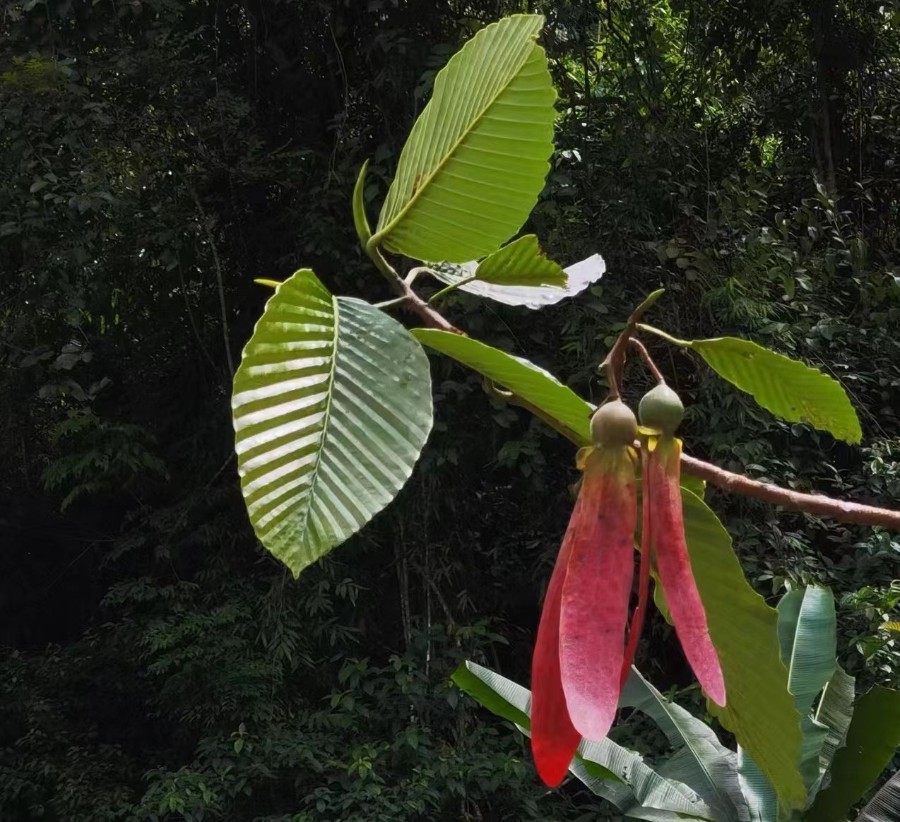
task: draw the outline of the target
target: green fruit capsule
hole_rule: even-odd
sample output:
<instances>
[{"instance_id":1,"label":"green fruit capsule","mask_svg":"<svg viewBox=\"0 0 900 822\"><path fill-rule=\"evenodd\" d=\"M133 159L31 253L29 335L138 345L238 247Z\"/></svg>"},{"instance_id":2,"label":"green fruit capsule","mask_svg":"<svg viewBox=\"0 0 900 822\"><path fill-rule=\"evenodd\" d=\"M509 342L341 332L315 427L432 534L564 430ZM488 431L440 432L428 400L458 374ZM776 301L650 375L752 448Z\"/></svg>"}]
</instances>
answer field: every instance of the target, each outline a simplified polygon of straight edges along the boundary
<instances>
[{"instance_id":1,"label":"green fruit capsule","mask_svg":"<svg viewBox=\"0 0 900 822\"><path fill-rule=\"evenodd\" d=\"M684 415L684 407L679 397L675 391L665 384L661 384L656 386L644 395L639 404L639 413L641 424L647 427L659 430L668 435L672 435L681 423Z\"/></svg>"},{"instance_id":2,"label":"green fruit capsule","mask_svg":"<svg viewBox=\"0 0 900 822\"><path fill-rule=\"evenodd\" d=\"M623 446L633 444L637 434L637 421L634 414L628 406L620 400L614 400L603 405L595 412L591 419L591 433L594 446Z\"/></svg>"}]
</instances>

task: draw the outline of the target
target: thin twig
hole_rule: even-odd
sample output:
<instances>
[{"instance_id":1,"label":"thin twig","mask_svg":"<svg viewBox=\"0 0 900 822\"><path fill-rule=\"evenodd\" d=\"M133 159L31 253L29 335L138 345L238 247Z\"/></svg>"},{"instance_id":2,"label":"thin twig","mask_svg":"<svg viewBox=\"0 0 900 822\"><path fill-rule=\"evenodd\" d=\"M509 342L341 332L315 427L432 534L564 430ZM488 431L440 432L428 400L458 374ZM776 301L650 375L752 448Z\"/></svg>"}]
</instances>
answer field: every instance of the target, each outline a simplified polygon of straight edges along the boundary
<instances>
[{"instance_id":1,"label":"thin twig","mask_svg":"<svg viewBox=\"0 0 900 822\"><path fill-rule=\"evenodd\" d=\"M447 285L429 298L428 303L430 305L443 297L447 294L452 292L464 285L475 280L476 276L474 275L470 275L472 276L464 277L457 281Z\"/></svg>"},{"instance_id":2,"label":"thin twig","mask_svg":"<svg viewBox=\"0 0 900 822\"><path fill-rule=\"evenodd\" d=\"M367 254L387 280L395 292L403 299L402 305L417 315L426 326L441 330L460 334L464 333L443 317L438 311L427 304L397 272L385 259L377 245L370 242L364 248Z\"/></svg>"},{"instance_id":3,"label":"thin twig","mask_svg":"<svg viewBox=\"0 0 900 822\"><path fill-rule=\"evenodd\" d=\"M628 340L630 345L636 349L659 385L666 385L665 379L646 348L641 341L633 337Z\"/></svg>"},{"instance_id":4,"label":"thin twig","mask_svg":"<svg viewBox=\"0 0 900 822\"><path fill-rule=\"evenodd\" d=\"M619 399L619 386L621 382L628 342L643 315L663 293L664 289L658 289L650 294L632 313L628 319L625 327L604 360L600 365L598 370L605 371L610 385L609 400Z\"/></svg>"}]
</instances>

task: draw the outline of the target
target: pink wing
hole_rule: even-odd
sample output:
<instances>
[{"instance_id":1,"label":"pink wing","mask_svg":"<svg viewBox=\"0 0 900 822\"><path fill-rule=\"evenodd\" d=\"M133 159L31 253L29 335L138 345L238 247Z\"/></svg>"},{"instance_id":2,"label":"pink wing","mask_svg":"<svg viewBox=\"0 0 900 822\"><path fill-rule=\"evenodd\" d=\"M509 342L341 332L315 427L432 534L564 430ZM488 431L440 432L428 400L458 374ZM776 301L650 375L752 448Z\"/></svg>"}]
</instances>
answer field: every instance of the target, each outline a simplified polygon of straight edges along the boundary
<instances>
[{"instance_id":1,"label":"pink wing","mask_svg":"<svg viewBox=\"0 0 900 822\"><path fill-rule=\"evenodd\" d=\"M651 527L654 544L657 567L675 629L687 659L704 692L718 705L725 706L726 690L718 655L710 637L705 612L692 571L685 539L680 484L680 442L676 440L661 440L650 457L645 482L645 500L650 506Z\"/></svg>"},{"instance_id":2,"label":"pink wing","mask_svg":"<svg viewBox=\"0 0 900 822\"><path fill-rule=\"evenodd\" d=\"M624 656L625 632L633 575L633 541L636 522L636 491L633 461L624 449L620 452L596 452L588 459L579 503L570 522L567 541L571 533L572 552L563 586L560 613L560 659L562 683L571 720L578 732L589 740L602 740L614 722L620 691L620 682Z\"/></svg>"}]
</instances>

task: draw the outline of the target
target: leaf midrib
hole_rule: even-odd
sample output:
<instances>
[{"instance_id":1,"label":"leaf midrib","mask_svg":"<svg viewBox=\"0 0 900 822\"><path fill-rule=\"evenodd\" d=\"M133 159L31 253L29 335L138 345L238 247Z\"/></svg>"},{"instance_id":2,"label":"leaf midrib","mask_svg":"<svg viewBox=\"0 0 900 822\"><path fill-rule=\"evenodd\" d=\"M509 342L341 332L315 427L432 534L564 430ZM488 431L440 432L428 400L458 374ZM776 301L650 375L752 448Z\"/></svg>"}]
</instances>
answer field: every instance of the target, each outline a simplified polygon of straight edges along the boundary
<instances>
[{"instance_id":1,"label":"leaf midrib","mask_svg":"<svg viewBox=\"0 0 900 822\"><path fill-rule=\"evenodd\" d=\"M322 425L322 436L319 448L316 453L308 495L308 502L302 515L302 534L308 532L309 519L315 500L320 468L328 439L332 409L334 402L334 383L337 366L339 331L339 312L338 299L330 294L333 322L332 347L332 354L326 393L326 403Z\"/></svg>"},{"instance_id":2,"label":"leaf midrib","mask_svg":"<svg viewBox=\"0 0 900 822\"><path fill-rule=\"evenodd\" d=\"M657 699L654 693L654 698L672 722L706 778L715 795L721 803L721 809L729 813L729 819L736 818L732 812L734 804L727 792L722 789L702 758L693 742L693 736L688 735L682 728L680 722L664 699Z\"/></svg>"}]
</instances>

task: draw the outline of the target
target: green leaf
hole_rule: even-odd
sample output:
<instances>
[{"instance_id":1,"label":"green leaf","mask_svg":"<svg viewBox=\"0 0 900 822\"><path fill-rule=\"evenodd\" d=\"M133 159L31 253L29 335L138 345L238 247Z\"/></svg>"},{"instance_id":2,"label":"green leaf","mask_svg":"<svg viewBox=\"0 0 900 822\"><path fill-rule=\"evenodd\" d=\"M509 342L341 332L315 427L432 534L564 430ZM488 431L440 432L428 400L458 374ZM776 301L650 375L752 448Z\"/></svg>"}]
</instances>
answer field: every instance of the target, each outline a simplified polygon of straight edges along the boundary
<instances>
[{"instance_id":1,"label":"green leaf","mask_svg":"<svg viewBox=\"0 0 900 822\"><path fill-rule=\"evenodd\" d=\"M686 538L694 574L706 613L711 637L718 652L726 683L727 703L723 709L709 703L710 709L751 755L786 807L801 807L806 801L806 791L798 769L802 739L799 716L788 688L788 672L781 659L777 633L777 614L747 583L727 532L711 509L689 490L682 489Z\"/></svg>"},{"instance_id":2,"label":"green leaf","mask_svg":"<svg viewBox=\"0 0 900 822\"><path fill-rule=\"evenodd\" d=\"M539 246L537 237L531 233L521 237L488 256L477 265L475 276L478 281L498 285L516 285L536 287L545 286L564 288L567 281L566 275L561 266L544 255Z\"/></svg>"},{"instance_id":3,"label":"green leaf","mask_svg":"<svg viewBox=\"0 0 900 822\"><path fill-rule=\"evenodd\" d=\"M411 334L423 344L462 363L515 394L542 418L554 421L557 428L564 428L572 442L586 446L591 443L589 421L593 408L570 389L562 384L546 371L523 359L518 358L476 340L459 334L429 329L414 329Z\"/></svg>"},{"instance_id":4,"label":"green leaf","mask_svg":"<svg viewBox=\"0 0 900 822\"><path fill-rule=\"evenodd\" d=\"M743 748L738 746L738 766L739 782L741 790L746 799L749 813L749 822L776 822L779 818L778 800L774 790L753 759Z\"/></svg>"},{"instance_id":5,"label":"green leaf","mask_svg":"<svg viewBox=\"0 0 900 822\"><path fill-rule=\"evenodd\" d=\"M451 676L452 681L462 690L495 715L513 723L526 730L530 729L530 691L522 686L484 667L469 661L465 661L459 665Z\"/></svg>"},{"instance_id":6,"label":"green leaf","mask_svg":"<svg viewBox=\"0 0 900 822\"><path fill-rule=\"evenodd\" d=\"M241 486L253 526L261 543L295 574L358 531L392 500L409 477L430 430L432 422L429 363L423 351L402 325L369 304L355 299L333 297L310 270L300 270L278 287L257 324L234 379L232 404Z\"/></svg>"},{"instance_id":7,"label":"green leaf","mask_svg":"<svg viewBox=\"0 0 900 822\"><path fill-rule=\"evenodd\" d=\"M355 228L359 241L364 248L371 238L371 232L365 210L364 192L365 190L365 181L369 160L366 160L363 164L358 175L354 188L352 198L352 210Z\"/></svg>"},{"instance_id":8,"label":"green leaf","mask_svg":"<svg viewBox=\"0 0 900 822\"><path fill-rule=\"evenodd\" d=\"M612 803L628 817L663 822L676 822L685 818L717 820L712 811L695 792L685 785L661 776L644 763L640 755L605 739L599 742L583 741L570 769L592 792ZM515 723L526 735L529 730L530 692L525 688L475 663L464 662L451 678L463 690L496 715Z\"/></svg>"},{"instance_id":9,"label":"green leaf","mask_svg":"<svg viewBox=\"0 0 900 822\"><path fill-rule=\"evenodd\" d=\"M829 730L828 726L812 718L809 714L815 699L832 678L836 667L836 623L833 597L828 589L814 586L789 592L779 601L777 627L782 659L788 669L788 684L801 719L803 738L799 767L807 789L814 790L821 776L820 755ZM739 749L739 768L742 787L749 800L752 822L762 822L778 818L778 802L775 792L752 758L744 750Z\"/></svg>"},{"instance_id":10,"label":"green leaf","mask_svg":"<svg viewBox=\"0 0 900 822\"><path fill-rule=\"evenodd\" d=\"M615 805L625 817L660 822L677 822L686 818L721 821L714 810L689 786L672 778L667 778L644 762L640 755L605 738L598 742L583 741L571 770L592 792ZM588 763L597 763L620 778L620 782L594 781L585 778L584 766Z\"/></svg>"},{"instance_id":11,"label":"green leaf","mask_svg":"<svg viewBox=\"0 0 900 822\"><path fill-rule=\"evenodd\" d=\"M681 487L690 491L702 500L705 496L706 486L706 481L702 479L686 473L682 473L680 481Z\"/></svg>"},{"instance_id":12,"label":"green leaf","mask_svg":"<svg viewBox=\"0 0 900 822\"><path fill-rule=\"evenodd\" d=\"M847 735L846 746L837 751L831 768L831 781L828 787L820 792L805 818L809 822L843 822L850 807L861 798L891 761L900 742L900 692L876 686L856 702Z\"/></svg>"},{"instance_id":13,"label":"green leaf","mask_svg":"<svg viewBox=\"0 0 900 822\"><path fill-rule=\"evenodd\" d=\"M876 794L872 799L862 810L855 822L896 822L900 817L900 772L897 772Z\"/></svg>"},{"instance_id":14,"label":"green leaf","mask_svg":"<svg viewBox=\"0 0 900 822\"><path fill-rule=\"evenodd\" d=\"M747 801L747 808L750 817L749 822L775 822L779 819L778 798L768 780L750 755L738 744L738 778L743 795Z\"/></svg>"},{"instance_id":15,"label":"green leaf","mask_svg":"<svg viewBox=\"0 0 900 822\"><path fill-rule=\"evenodd\" d=\"M845 744L847 732L852 718L855 695L855 678L849 675L838 665L824 691L816 712L816 720L829 728L820 753L820 771L824 772L830 767L837 750Z\"/></svg>"},{"instance_id":16,"label":"green leaf","mask_svg":"<svg viewBox=\"0 0 900 822\"><path fill-rule=\"evenodd\" d=\"M785 420L791 422L806 422L816 428L827 431L836 438L852 443L860 442L862 434L858 418L843 387L836 380L816 369L766 349L748 340L726 337L722 338L690 341L689 346L700 354L716 373L742 390L752 395L758 404Z\"/></svg>"},{"instance_id":17,"label":"green leaf","mask_svg":"<svg viewBox=\"0 0 900 822\"><path fill-rule=\"evenodd\" d=\"M540 15L514 15L486 27L464 46L436 77L433 96L416 122L403 149L396 174L384 204L372 242L394 252L422 260L461 262L477 259L496 250L524 224L544 184L552 149L556 97L543 49L535 42L544 21Z\"/></svg>"},{"instance_id":18,"label":"green leaf","mask_svg":"<svg viewBox=\"0 0 900 822\"><path fill-rule=\"evenodd\" d=\"M816 698L831 679L836 667L836 622L833 597L828 589L813 586L788 592L778 604L778 632L782 658L787 666L789 674L789 687L802 720L803 743L799 765L807 789L811 789L820 777L820 753L829 731L828 726L819 722L809 715Z\"/></svg>"},{"instance_id":19,"label":"green leaf","mask_svg":"<svg viewBox=\"0 0 900 822\"><path fill-rule=\"evenodd\" d=\"M451 677L452 681L462 690L495 715L513 723L526 733L530 731L530 710L531 694L529 690L489 669L469 661L465 661L459 665ZM593 779L621 781L615 774L597 763L589 763L587 771Z\"/></svg>"},{"instance_id":20,"label":"green leaf","mask_svg":"<svg viewBox=\"0 0 900 822\"><path fill-rule=\"evenodd\" d=\"M522 306L531 309L539 309L548 305L552 305L577 294L601 278L605 270L605 262L599 254L595 254L562 270L566 279L562 287L499 284L487 283L476 277L479 263L471 262L458 265L442 263L432 267L433 272L437 278L448 284L463 283L459 286L460 290L507 305ZM502 254L507 246L497 254Z\"/></svg>"},{"instance_id":21,"label":"green leaf","mask_svg":"<svg viewBox=\"0 0 900 822\"><path fill-rule=\"evenodd\" d=\"M735 753L722 745L710 727L674 702L664 697L633 667L620 698L620 706L630 706L652 718L663 732L674 749L667 760L656 769L660 775L686 784L698 794L712 809L717 820L737 822L746 812L746 804L738 783Z\"/></svg>"},{"instance_id":22,"label":"green leaf","mask_svg":"<svg viewBox=\"0 0 900 822\"><path fill-rule=\"evenodd\" d=\"M836 622L833 596L829 590L823 587L812 586L792 591L784 595L778 604L778 634L782 658L788 667L789 677L789 687L798 710L803 716L811 710L814 700L831 679L836 667Z\"/></svg>"}]
</instances>

